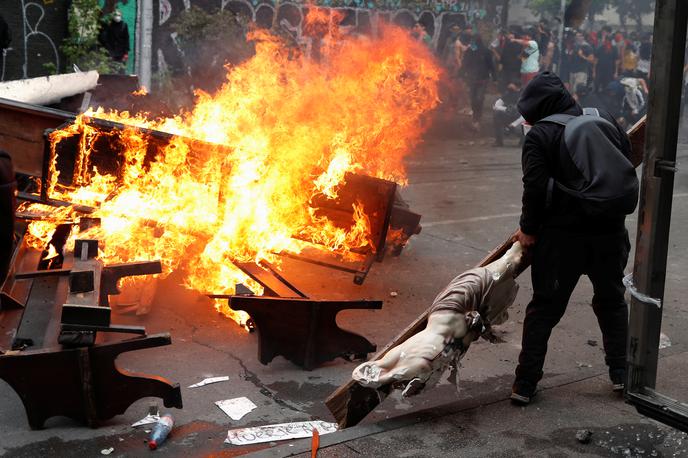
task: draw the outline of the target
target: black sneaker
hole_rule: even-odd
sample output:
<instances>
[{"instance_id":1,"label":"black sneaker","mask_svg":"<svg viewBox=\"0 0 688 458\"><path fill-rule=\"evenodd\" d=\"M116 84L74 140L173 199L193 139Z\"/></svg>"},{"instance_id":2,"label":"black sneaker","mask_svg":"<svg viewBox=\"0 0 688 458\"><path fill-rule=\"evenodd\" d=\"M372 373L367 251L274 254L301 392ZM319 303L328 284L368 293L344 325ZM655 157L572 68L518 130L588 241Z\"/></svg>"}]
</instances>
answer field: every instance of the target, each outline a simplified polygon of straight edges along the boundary
<instances>
[{"instance_id":1,"label":"black sneaker","mask_svg":"<svg viewBox=\"0 0 688 458\"><path fill-rule=\"evenodd\" d=\"M529 404L536 393L536 384L523 380L520 381L516 380L512 388L512 392L510 398L513 404L517 405L524 406Z\"/></svg>"},{"instance_id":2,"label":"black sneaker","mask_svg":"<svg viewBox=\"0 0 688 458\"><path fill-rule=\"evenodd\" d=\"M619 392L623 391L625 387L626 377L626 371L624 367L619 369L609 369L609 376L612 383L612 388L614 392Z\"/></svg>"}]
</instances>

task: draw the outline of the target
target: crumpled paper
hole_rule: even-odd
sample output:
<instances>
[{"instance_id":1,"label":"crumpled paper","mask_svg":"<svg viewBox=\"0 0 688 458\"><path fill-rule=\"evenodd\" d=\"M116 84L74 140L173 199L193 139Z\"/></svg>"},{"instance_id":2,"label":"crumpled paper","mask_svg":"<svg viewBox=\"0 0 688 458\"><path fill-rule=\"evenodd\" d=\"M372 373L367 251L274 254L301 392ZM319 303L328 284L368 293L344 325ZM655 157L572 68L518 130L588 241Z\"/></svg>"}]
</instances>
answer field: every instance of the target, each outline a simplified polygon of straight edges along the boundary
<instances>
[{"instance_id":1,"label":"crumpled paper","mask_svg":"<svg viewBox=\"0 0 688 458\"><path fill-rule=\"evenodd\" d=\"M253 402L245 397L238 398L234 398L215 402L216 405L231 418L234 420L239 420L248 413L258 407Z\"/></svg>"},{"instance_id":2,"label":"crumpled paper","mask_svg":"<svg viewBox=\"0 0 688 458\"><path fill-rule=\"evenodd\" d=\"M205 379L200 382L190 385L188 388L195 388L204 386L210 384L229 380L229 376L220 376L216 377L212 377L208 378Z\"/></svg>"}]
</instances>

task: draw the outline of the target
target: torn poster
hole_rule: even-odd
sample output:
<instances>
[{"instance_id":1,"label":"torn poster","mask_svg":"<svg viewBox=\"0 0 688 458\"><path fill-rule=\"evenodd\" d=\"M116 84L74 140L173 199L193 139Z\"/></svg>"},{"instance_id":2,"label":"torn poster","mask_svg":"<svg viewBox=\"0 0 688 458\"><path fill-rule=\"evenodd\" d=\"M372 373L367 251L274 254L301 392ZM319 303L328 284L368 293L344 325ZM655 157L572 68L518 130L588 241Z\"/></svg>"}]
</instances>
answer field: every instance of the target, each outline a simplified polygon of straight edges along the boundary
<instances>
[{"instance_id":1,"label":"torn poster","mask_svg":"<svg viewBox=\"0 0 688 458\"><path fill-rule=\"evenodd\" d=\"M239 420L248 413L258 407L253 402L245 397L239 397L241 398L236 398L214 402L214 403L231 418L234 420Z\"/></svg>"},{"instance_id":2,"label":"torn poster","mask_svg":"<svg viewBox=\"0 0 688 458\"><path fill-rule=\"evenodd\" d=\"M225 443L230 443L234 445L244 445L293 439L312 437L314 428L321 435L331 433L337 431L338 427L336 423L330 423L322 421L308 421L304 422L297 422L236 429L229 430Z\"/></svg>"},{"instance_id":3,"label":"torn poster","mask_svg":"<svg viewBox=\"0 0 688 458\"><path fill-rule=\"evenodd\" d=\"M199 382L191 385L187 388L195 388L204 386L210 384L229 380L229 376L218 376L220 377L215 377L207 378Z\"/></svg>"}]
</instances>

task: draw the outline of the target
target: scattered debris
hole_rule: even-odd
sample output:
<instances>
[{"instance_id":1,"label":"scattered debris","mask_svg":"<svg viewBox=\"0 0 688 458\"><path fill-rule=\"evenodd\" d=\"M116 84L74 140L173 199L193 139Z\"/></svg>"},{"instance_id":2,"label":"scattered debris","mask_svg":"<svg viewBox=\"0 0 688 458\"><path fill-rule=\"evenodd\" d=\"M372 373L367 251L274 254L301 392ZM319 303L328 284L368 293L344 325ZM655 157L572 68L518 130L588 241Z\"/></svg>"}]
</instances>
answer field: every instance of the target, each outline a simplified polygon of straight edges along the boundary
<instances>
[{"instance_id":1,"label":"scattered debris","mask_svg":"<svg viewBox=\"0 0 688 458\"><path fill-rule=\"evenodd\" d=\"M150 450L156 450L159 445L163 443L169 434L172 429L174 425L174 421L171 415L167 414L162 416L153 429L151 434L149 438L148 445Z\"/></svg>"},{"instance_id":2,"label":"scattered debris","mask_svg":"<svg viewBox=\"0 0 688 458\"><path fill-rule=\"evenodd\" d=\"M399 294L395 291L391 291L390 293L390 297L397 297L398 295Z\"/></svg>"},{"instance_id":3,"label":"scattered debris","mask_svg":"<svg viewBox=\"0 0 688 458\"><path fill-rule=\"evenodd\" d=\"M672 346L672 343L670 339L666 334L662 333L660 334L659 349L662 349L667 348Z\"/></svg>"},{"instance_id":4,"label":"scattered debris","mask_svg":"<svg viewBox=\"0 0 688 458\"><path fill-rule=\"evenodd\" d=\"M588 444L591 440L593 434L590 430L586 430L582 429L584 430L578 430L576 433L576 438L580 443L584 444Z\"/></svg>"},{"instance_id":5,"label":"scattered debris","mask_svg":"<svg viewBox=\"0 0 688 458\"><path fill-rule=\"evenodd\" d=\"M160 420L159 409L157 404L150 404L149 407L148 414L142 419L138 421L130 426L135 427L156 423Z\"/></svg>"},{"instance_id":6,"label":"scattered debris","mask_svg":"<svg viewBox=\"0 0 688 458\"><path fill-rule=\"evenodd\" d=\"M576 362L578 368L592 368L592 365L588 363L582 362Z\"/></svg>"},{"instance_id":7,"label":"scattered debris","mask_svg":"<svg viewBox=\"0 0 688 458\"><path fill-rule=\"evenodd\" d=\"M227 381L229 380L229 376L217 376L219 377L214 377L206 378L200 382L191 385L187 388L194 388L201 387L206 385L220 382Z\"/></svg>"},{"instance_id":8,"label":"scattered debris","mask_svg":"<svg viewBox=\"0 0 688 458\"><path fill-rule=\"evenodd\" d=\"M107 449L103 449L99 452L103 455L109 455L114 451L114 447L111 447Z\"/></svg>"},{"instance_id":9,"label":"scattered debris","mask_svg":"<svg viewBox=\"0 0 688 458\"><path fill-rule=\"evenodd\" d=\"M587 343L589 346L596 347L598 346L598 344L597 340L587 340Z\"/></svg>"},{"instance_id":10,"label":"scattered debris","mask_svg":"<svg viewBox=\"0 0 688 458\"><path fill-rule=\"evenodd\" d=\"M241 398L236 398L214 402L216 405L231 418L234 420L239 420L248 413L258 407L253 402L245 397L239 397Z\"/></svg>"},{"instance_id":11,"label":"scattered debris","mask_svg":"<svg viewBox=\"0 0 688 458\"><path fill-rule=\"evenodd\" d=\"M313 430L317 430L319 435L327 434L337 431L338 427L336 423L330 423L322 421L308 421L304 422L296 422L245 428L241 428L229 430L225 443L230 443L234 445L244 445L310 437L314 435Z\"/></svg>"}]
</instances>

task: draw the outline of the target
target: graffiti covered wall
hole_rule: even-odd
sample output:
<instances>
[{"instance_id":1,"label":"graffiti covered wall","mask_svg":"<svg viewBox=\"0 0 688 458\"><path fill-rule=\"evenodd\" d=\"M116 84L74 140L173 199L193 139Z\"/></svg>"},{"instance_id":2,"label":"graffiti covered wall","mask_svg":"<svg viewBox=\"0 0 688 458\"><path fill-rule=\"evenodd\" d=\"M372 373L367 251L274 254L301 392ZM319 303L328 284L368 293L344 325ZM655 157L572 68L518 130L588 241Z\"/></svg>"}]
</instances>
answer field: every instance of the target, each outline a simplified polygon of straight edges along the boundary
<instances>
[{"instance_id":1,"label":"graffiti covered wall","mask_svg":"<svg viewBox=\"0 0 688 458\"><path fill-rule=\"evenodd\" d=\"M10 46L5 52L0 63L0 81L41 76L51 73L50 68L62 69L63 64L59 51L59 47L67 33L67 12L70 0L0 0L1 5L0 12L9 26L12 38Z\"/></svg>"},{"instance_id":2,"label":"graffiti covered wall","mask_svg":"<svg viewBox=\"0 0 688 458\"><path fill-rule=\"evenodd\" d=\"M386 21L411 28L418 22L422 24L432 39L431 46L438 55L443 55L450 33L450 28L456 24L463 26L473 17L484 18L486 13L484 7L486 0L463 1L457 0L318 0L319 6L336 9L344 14L343 26L351 27L362 33L375 34L379 21ZM184 65L184 56L175 42L175 35L172 25L178 15L193 5L210 12L225 9L246 16L262 27L271 27L275 20L299 42L309 40L301 34L304 19L309 7L304 1L256 0L154 0L153 55L153 71L172 69L178 69ZM499 17L499 11L495 11L495 22Z\"/></svg>"}]
</instances>

